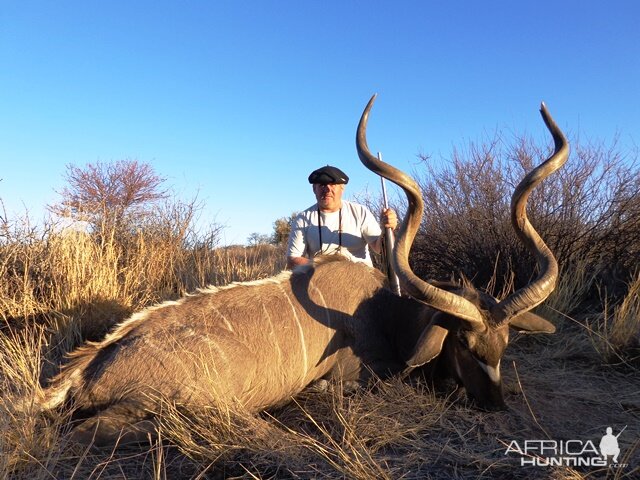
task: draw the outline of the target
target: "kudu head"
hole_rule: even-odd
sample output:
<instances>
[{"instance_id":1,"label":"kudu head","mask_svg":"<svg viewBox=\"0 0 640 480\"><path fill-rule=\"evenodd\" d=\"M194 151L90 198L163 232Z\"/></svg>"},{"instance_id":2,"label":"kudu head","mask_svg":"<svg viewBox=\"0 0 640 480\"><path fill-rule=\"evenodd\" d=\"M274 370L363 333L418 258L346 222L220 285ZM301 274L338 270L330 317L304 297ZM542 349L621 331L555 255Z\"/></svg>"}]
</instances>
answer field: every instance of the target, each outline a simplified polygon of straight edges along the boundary
<instances>
[{"instance_id":1,"label":"kudu head","mask_svg":"<svg viewBox=\"0 0 640 480\"><path fill-rule=\"evenodd\" d=\"M514 191L511 203L511 220L517 236L536 259L538 270L537 277L527 285L500 301L470 285L460 287L438 282L426 282L415 275L409 265L409 251L420 225L423 212L422 194L416 182L408 175L372 155L366 142L366 129L370 111L375 99L375 94L364 110L357 129L356 144L359 158L367 168L397 184L405 192L408 202L408 210L400 226L391 260L405 294L436 310L428 325L423 331L407 361L408 368L417 368L441 355L448 371L477 403L480 408L495 410L505 408L501 387L500 362L509 339L509 327L528 333L554 333L555 327L547 321L529 311L544 301L555 288L558 275L558 264L552 253L527 218L526 205L531 191L547 177L560 168L568 159L569 149L567 140L542 103L541 114L554 139L555 150L547 160L527 174Z\"/></svg>"}]
</instances>

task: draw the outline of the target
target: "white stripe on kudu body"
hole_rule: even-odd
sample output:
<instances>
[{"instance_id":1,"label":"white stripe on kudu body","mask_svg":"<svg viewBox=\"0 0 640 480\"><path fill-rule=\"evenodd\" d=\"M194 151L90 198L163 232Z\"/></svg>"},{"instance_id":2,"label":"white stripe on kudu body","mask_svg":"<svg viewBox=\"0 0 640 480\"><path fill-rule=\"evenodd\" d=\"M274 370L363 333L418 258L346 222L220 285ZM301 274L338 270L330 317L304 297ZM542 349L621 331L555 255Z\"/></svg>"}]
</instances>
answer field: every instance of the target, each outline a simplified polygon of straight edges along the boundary
<instances>
[{"instance_id":1,"label":"white stripe on kudu body","mask_svg":"<svg viewBox=\"0 0 640 480\"><path fill-rule=\"evenodd\" d=\"M327 342L330 342L335 333L334 330L332 319L328 305L320 289L310 280L309 285L310 289L317 293L318 296L321 301L324 308L326 319L326 329L325 329L327 336Z\"/></svg>"},{"instance_id":2,"label":"white stripe on kudu body","mask_svg":"<svg viewBox=\"0 0 640 480\"><path fill-rule=\"evenodd\" d=\"M306 377L308 370L307 347L305 341L304 331L297 312L296 307L289 296L286 290L282 286L280 283L278 286L287 300L287 301L291 307L294 319L299 332L300 341L301 345L301 349L303 360L303 366L301 379L307 378Z\"/></svg>"},{"instance_id":3,"label":"white stripe on kudu body","mask_svg":"<svg viewBox=\"0 0 640 480\"><path fill-rule=\"evenodd\" d=\"M211 307L212 311L218 315L221 319L223 323L228 330L233 333L235 331L231 322L221 313L219 309L212 305Z\"/></svg>"}]
</instances>

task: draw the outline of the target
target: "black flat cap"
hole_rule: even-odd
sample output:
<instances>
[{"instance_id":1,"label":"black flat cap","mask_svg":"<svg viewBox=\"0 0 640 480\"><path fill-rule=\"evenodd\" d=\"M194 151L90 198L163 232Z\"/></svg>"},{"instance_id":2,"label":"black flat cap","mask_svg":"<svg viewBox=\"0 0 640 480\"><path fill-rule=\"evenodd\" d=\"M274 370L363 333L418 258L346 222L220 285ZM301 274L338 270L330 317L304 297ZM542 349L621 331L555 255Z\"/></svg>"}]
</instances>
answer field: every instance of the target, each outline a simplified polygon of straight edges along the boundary
<instances>
[{"instance_id":1,"label":"black flat cap","mask_svg":"<svg viewBox=\"0 0 640 480\"><path fill-rule=\"evenodd\" d=\"M320 184L324 185L329 184L347 184L350 178L342 171L336 167L327 165L316 170L311 173L308 178L309 183L314 184Z\"/></svg>"}]
</instances>

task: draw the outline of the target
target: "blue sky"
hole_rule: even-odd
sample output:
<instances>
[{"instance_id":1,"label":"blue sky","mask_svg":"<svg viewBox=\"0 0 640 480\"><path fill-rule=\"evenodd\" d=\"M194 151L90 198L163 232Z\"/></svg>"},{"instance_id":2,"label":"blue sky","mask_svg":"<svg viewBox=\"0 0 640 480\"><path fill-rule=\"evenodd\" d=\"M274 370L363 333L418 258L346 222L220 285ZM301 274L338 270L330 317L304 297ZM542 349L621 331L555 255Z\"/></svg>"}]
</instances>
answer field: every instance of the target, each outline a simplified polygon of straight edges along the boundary
<instances>
[{"instance_id":1,"label":"blue sky","mask_svg":"<svg viewBox=\"0 0 640 480\"><path fill-rule=\"evenodd\" d=\"M314 200L306 178L311 170L328 163L341 167L352 178L346 193L350 196L379 191L379 181L359 163L354 148L355 127L370 95L379 93L370 121L368 144L388 161L411 172L419 152L431 154L435 161L448 156L453 146L484 138L497 130L545 135L537 109L543 99L562 128L585 137L609 142L618 135L623 146L636 146L640 140L640 2L632 0L588 1L299 1L175 1L44 2L0 0L0 196L10 214L22 215L26 209L36 221L44 215L44 206L57 200L66 165L131 158L150 163L184 199L197 195L206 203L201 222L213 221L226 225L224 243L244 242L251 232L271 233L273 220L309 206Z\"/></svg>"}]
</instances>

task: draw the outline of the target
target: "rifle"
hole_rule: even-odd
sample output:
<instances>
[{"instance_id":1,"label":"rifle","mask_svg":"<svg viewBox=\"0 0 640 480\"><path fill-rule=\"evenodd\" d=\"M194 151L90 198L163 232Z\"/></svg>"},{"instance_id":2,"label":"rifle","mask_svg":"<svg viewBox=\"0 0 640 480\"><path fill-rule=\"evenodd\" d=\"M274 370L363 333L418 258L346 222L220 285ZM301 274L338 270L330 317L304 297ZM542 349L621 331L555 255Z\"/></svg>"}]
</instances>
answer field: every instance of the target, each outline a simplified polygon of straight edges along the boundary
<instances>
[{"instance_id":1,"label":"rifle","mask_svg":"<svg viewBox=\"0 0 640 480\"><path fill-rule=\"evenodd\" d=\"M395 272L391 261L391 257L393 253L394 243L394 238L392 229L388 226L385 230L384 242L387 271L387 275L391 289L397 296L401 296L401 291L399 283L399 279ZM381 176L381 182L383 197L383 203L385 209L389 208L386 190L385 179ZM378 152L378 159L382 162L382 156L380 152Z\"/></svg>"},{"instance_id":2,"label":"rifle","mask_svg":"<svg viewBox=\"0 0 640 480\"><path fill-rule=\"evenodd\" d=\"M616 439L620 436L623 431L627 428L627 425L625 425L625 426L616 436L615 434Z\"/></svg>"}]
</instances>

